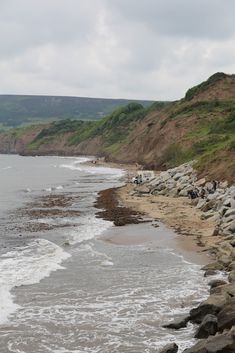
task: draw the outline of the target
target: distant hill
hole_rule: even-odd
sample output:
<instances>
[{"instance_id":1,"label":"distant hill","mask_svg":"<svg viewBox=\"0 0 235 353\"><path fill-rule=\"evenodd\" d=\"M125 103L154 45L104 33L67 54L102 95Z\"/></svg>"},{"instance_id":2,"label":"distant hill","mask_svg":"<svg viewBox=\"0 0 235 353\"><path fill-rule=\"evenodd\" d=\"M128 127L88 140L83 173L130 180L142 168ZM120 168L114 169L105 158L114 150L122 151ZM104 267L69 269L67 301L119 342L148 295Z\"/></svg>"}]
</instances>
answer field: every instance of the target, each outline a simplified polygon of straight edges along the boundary
<instances>
[{"instance_id":1,"label":"distant hill","mask_svg":"<svg viewBox=\"0 0 235 353\"><path fill-rule=\"evenodd\" d=\"M2 126L15 127L21 125L37 123L63 119L96 120L110 113L119 106L124 106L134 100L117 99L90 98L78 97L47 96L19 95L0 95L0 123ZM133 101L138 102L145 106L150 105L153 101Z\"/></svg>"}]
</instances>

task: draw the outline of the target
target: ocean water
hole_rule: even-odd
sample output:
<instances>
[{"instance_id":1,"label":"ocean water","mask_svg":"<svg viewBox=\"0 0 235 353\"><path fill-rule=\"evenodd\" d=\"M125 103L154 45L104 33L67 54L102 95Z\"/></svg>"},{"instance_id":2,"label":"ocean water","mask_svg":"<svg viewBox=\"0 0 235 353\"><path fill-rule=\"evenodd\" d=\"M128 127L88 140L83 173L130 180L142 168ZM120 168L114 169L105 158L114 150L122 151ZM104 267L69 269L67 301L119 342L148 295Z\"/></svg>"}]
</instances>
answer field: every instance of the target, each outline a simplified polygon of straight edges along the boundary
<instances>
[{"instance_id":1,"label":"ocean water","mask_svg":"<svg viewBox=\"0 0 235 353\"><path fill-rule=\"evenodd\" d=\"M176 341L182 350L193 342L194 325L178 331L163 329L162 325L184 314L207 295L207 286L199 265L186 261L184 257L169 246L173 233L162 226L155 228L149 223L117 228L110 222L97 218L94 203L100 190L121 185L124 174L123 170L100 167L92 167L82 164L90 158L37 157L28 157L0 155L0 349L1 353L151 353L170 342ZM150 234L151 241L142 244L130 245L116 245L101 239L103 234L112 234L125 231L132 235L139 234Z\"/></svg>"}]
</instances>

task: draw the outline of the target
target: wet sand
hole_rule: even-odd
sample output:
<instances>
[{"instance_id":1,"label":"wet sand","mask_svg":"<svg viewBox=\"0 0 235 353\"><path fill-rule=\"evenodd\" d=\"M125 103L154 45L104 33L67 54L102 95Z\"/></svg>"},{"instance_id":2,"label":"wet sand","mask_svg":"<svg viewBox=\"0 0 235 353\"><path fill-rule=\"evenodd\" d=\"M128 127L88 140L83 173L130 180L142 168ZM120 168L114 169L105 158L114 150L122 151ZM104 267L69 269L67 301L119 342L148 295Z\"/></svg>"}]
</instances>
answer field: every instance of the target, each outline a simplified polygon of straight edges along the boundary
<instances>
[{"instance_id":1,"label":"wet sand","mask_svg":"<svg viewBox=\"0 0 235 353\"><path fill-rule=\"evenodd\" d=\"M107 242L117 245L135 245L148 243L151 248L159 247L168 248L181 255L187 260L200 264L207 264L210 260L206 252L201 252L201 248L191 239L198 240L197 236L185 236L177 234L175 230L169 229L173 222L166 222L166 217L160 217L158 208L153 206L152 202L146 197L133 197L128 194L134 186L128 185L127 186L105 190L100 192L95 206L103 211L96 212L98 216L113 222L114 226L103 234L100 239ZM177 212L181 212L179 206L175 214L171 208L169 213L162 213L163 216L170 215L171 221L175 220L175 224L179 227L179 220ZM191 226L195 226L196 219ZM200 230L200 235L203 234L203 230ZM208 230L205 224L205 230ZM186 212L188 208L186 206Z\"/></svg>"},{"instance_id":2,"label":"wet sand","mask_svg":"<svg viewBox=\"0 0 235 353\"><path fill-rule=\"evenodd\" d=\"M137 196L132 194L136 187L131 184L127 184L122 188L118 189L117 196L119 197L121 204L133 209L147 216L160 221L169 227L173 229L178 236L177 239L179 246L186 250L200 252L204 252L215 244L220 240L220 236L214 237L213 233L216 225L210 219L204 220L201 219L202 212L195 207L188 198L182 197L178 198L162 196L149 195Z\"/></svg>"}]
</instances>

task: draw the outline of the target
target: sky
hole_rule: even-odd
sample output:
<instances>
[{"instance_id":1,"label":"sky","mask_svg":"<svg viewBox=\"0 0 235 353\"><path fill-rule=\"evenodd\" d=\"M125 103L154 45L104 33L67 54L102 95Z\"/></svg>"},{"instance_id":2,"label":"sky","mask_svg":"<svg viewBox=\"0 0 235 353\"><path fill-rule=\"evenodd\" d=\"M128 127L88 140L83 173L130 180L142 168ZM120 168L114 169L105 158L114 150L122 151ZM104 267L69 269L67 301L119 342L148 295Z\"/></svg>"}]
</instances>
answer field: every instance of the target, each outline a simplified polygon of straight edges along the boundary
<instances>
[{"instance_id":1,"label":"sky","mask_svg":"<svg viewBox=\"0 0 235 353\"><path fill-rule=\"evenodd\" d=\"M205 80L215 72L235 73L235 28L234 24L235 0L39 0L0 0L0 94L34 94L139 99L162 100L175 100L183 97L187 89Z\"/></svg>"}]
</instances>

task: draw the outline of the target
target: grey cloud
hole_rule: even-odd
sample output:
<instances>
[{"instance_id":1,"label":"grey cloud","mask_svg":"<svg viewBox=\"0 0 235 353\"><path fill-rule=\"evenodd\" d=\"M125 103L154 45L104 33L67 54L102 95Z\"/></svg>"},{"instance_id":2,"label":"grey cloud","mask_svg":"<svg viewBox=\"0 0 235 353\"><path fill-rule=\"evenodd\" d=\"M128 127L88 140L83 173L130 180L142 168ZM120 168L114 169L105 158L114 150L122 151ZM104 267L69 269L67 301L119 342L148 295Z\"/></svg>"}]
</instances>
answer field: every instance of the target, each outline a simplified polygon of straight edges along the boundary
<instances>
[{"instance_id":1,"label":"grey cloud","mask_svg":"<svg viewBox=\"0 0 235 353\"><path fill-rule=\"evenodd\" d=\"M235 29L233 19L235 4L233 0L102 0L89 0L85 2L80 0L1 0L0 5L0 93L49 94L106 97L165 99L181 98L187 89L203 80L216 71L235 72L235 53L234 49Z\"/></svg>"},{"instance_id":2,"label":"grey cloud","mask_svg":"<svg viewBox=\"0 0 235 353\"><path fill-rule=\"evenodd\" d=\"M106 0L106 4L111 8L113 12L125 17L127 21L132 21L144 24L158 34L169 36L173 36L215 38L222 38L235 35L235 31L234 22L235 4L233 0L158 0L147 0L143 1L129 0Z\"/></svg>"}]
</instances>

